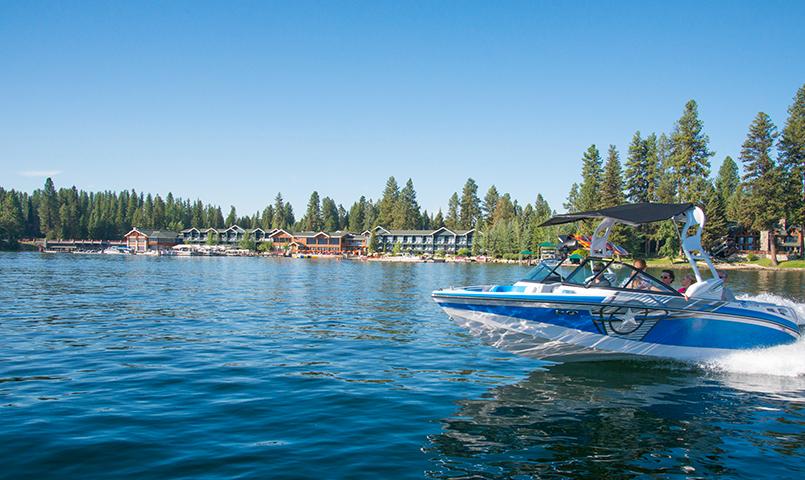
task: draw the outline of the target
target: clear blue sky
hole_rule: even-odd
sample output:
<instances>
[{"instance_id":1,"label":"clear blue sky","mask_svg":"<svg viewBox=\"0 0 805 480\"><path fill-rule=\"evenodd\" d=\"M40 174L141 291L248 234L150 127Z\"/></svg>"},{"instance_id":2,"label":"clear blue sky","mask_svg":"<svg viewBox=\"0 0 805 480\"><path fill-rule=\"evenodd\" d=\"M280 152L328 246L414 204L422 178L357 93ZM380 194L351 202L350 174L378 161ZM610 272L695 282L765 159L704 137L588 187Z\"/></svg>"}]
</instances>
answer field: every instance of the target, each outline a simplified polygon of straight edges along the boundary
<instances>
[{"instance_id":1,"label":"clear blue sky","mask_svg":"<svg viewBox=\"0 0 805 480\"><path fill-rule=\"evenodd\" d=\"M194 198L251 213L271 202L279 190L301 216L311 190L348 206L362 194L377 199L390 174L401 183L412 176L420 204L430 211L446 206L449 195L471 177L479 183L481 197L492 183L524 204L541 192L558 211L572 182L577 181L582 153L593 142L604 152L610 143L620 148L622 161L633 132L670 132L688 98L697 100L717 169L726 154L736 158L750 122L758 111L765 111L781 129L795 92L805 81L805 2L593 2L345 1L234 2L0 1L0 186L30 191L42 185L45 173L54 172L57 187L75 185L86 190L129 189Z\"/></svg>"}]
</instances>

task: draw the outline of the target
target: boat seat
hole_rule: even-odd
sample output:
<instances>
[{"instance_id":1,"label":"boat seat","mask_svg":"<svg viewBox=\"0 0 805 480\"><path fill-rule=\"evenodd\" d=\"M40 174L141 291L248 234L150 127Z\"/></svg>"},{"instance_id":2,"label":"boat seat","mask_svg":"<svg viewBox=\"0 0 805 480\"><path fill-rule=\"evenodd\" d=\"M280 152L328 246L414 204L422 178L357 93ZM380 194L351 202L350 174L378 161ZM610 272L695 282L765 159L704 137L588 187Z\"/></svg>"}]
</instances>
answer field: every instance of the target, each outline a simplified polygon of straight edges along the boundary
<instances>
[{"instance_id":1,"label":"boat seat","mask_svg":"<svg viewBox=\"0 0 805 480\"><path fill-rule=\"evenodd\" d=\"M707 280L697 282L689 286L684 295L689 299L697 298L698 299L722 300L723 294L723 280L716 278L712 278Z\"/></svg>"},{"instance_id":2,"label":"boat seat","mask_svg":"<svg viewBox=\"0 0 805 480\"><path fill-rule=\"evenodd\" d=\"M525 293L548 293L552 292L555 288L557 284L534 284L526 287L525 289Z\"/></svg>"}]
</instances>

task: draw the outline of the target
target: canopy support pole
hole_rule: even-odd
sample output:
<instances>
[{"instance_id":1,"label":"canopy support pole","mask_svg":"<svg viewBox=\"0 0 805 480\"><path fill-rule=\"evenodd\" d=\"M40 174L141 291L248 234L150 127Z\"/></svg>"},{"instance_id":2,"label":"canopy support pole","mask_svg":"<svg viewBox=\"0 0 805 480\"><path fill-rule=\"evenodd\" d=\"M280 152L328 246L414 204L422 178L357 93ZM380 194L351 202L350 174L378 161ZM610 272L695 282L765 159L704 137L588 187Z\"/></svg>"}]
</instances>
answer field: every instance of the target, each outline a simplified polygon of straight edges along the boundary
<instances>
[{"instance_id":1,"label":"canopy support pole","mask_svg":"<svg viewBox=\"0 0 805 480\"><path fill-rule=\"evenodd\" d=\"M602 258L606 257L608 239L612 229L618 222L616 219L607 217L596 228L592 236L590 246L590 256L595 257Z\"/></svg>"},{"instance_id":2,"label":"canopy support pole","mask_svg":"<svg viewBox=\"0 0 805 480\"><path fill-rule=\"evenodd\" d=\"M701 238L705 221L705 216L703 210L697 206L689 209L685 212L686 220L681 233L681 247L688 261L692 268L697 281L702 282L702 276L696 262L698 260L704 261L707 265L713 278L719 278L718 273L710 257L702 246L701 242ZM695 232L691 234L691 228L695 228Z\"/></svg>"}]
</instances>

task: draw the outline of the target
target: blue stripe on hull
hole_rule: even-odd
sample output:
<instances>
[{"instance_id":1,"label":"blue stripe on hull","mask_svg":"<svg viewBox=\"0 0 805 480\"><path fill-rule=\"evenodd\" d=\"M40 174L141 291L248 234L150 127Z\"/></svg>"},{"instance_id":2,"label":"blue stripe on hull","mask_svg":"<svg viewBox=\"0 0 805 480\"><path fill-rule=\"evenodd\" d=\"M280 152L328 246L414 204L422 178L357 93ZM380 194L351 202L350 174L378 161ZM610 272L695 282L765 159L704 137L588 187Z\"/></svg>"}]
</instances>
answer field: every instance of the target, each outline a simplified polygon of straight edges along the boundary
<instances>
[{"instance_id":1,"label":"blue stripe on hull","mask_svg":"<svg viewBox=\"0 0 805 480\"><path fill-rule=\"evenodd\" d=\"M433 295L439 299L452 297L459 298L475 298L489 300L525 301L536 302L569 303L579 303L600 304L607 298L603 296L595 296L575 294L552 295L548 294L499 294L484 292L477 292L467 290L459 292L449 292L439 291L437 295Z\"/></svg>"},{"instance_id":2,"label":"blue stripe on hull","mask_svg":"<svg viewBox=\"0 0 805 480\"><path fill-rule=\"evenodd\" d=\"M730 315L742 316L760 319L776 323L796 331L799 327L795 322L785 319L780 316L754 310L723 306L718 308L715 312Z\"/></svg>"},{"instance_id":3,"label":"blue stripe on hull","mask_svg":"<svg viewBox=\"0 0 805 480\"><path fill-rule=\"evenodd\" d=\"M487 305L456 303L446 303L440 302L440 306L450 308L488 313L551 324L593 333L600 333L593 323L591 313L587 310L560 310L564 312L576 312L571 314L556 314L557 308L542 308L495 305Z\"/></svg>"},{"instance_id":4,"label":"blue stripe on hull","mask_svg":"<svg viewBox=\"0 0 805 480\"><path fill-rule=\"evenodd\" d=\"M676 316L672 318L660 319L641 341L647 343L675 346L704 348L737 349L758 348L791 343L797 339L792 335L776 329L748 323L702 318L682 318ZM444 307L492 314L555 325L580 331L601 334L593 321L593 317L589 310L566 310L554 308L542 308L501 305L469 304L439 301L440 306ZM567 313L557 315L557 311Z\"/></svg>"},{"instance_id":5,"label":"blue stripe on hull","mask_svg":"<svg viewBox=\"0 0 805 480\"><path fill-rule=\"evenodd\" d=\"M794 342L795 338L791 335L777 329L751 324L704 318L676 318L659 321L641 341L652 343L709 348L742 349L769 347Z\"/></svg>"}]
</instances>

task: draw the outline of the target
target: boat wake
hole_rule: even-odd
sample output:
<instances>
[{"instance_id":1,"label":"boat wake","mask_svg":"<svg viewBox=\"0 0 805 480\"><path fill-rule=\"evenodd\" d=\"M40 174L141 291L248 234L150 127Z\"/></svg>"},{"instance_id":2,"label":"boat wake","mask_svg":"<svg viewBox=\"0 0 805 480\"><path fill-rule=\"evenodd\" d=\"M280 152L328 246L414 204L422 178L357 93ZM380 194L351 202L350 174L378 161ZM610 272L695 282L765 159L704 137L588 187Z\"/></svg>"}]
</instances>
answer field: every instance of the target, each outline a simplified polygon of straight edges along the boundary
<instances>
[{"instance_id":1,"label":"boat wake","mask_svg":"<svg viewBox=\"0 0 805 480\"><path fill-rule=\"evenodd\" d=\"M793 344L767 348L739 351L705 364L704 368L726 373L749 375L770 375L782 377L800 377L805 380L805 337L802 337L799 341ZM746 295L738 296L739 300L758 301L791 307L799 316L798 325L805 325L805 303L799 303L777 295L765 293L757 295Z\"/></svg>"}]
</instances>

